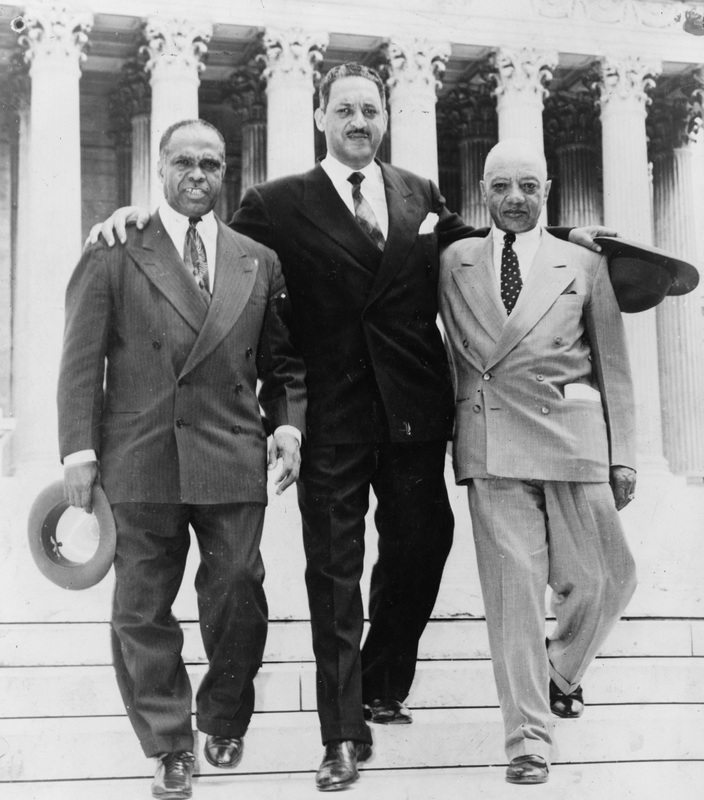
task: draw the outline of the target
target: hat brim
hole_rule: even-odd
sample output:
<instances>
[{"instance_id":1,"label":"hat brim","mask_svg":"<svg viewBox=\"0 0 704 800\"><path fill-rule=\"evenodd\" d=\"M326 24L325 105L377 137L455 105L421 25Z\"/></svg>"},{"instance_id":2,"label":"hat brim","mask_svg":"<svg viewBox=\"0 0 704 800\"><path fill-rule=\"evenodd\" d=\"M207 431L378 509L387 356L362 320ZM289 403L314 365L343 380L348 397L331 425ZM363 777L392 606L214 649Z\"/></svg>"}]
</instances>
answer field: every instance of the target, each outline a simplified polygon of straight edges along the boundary
<instances>
[{"instance_id":1,"label":"hat brim","mask_svg":"<svg viewBox=\"0 0 704 800\"><path fill-rule=\"evenodd\" d=\"M681 296L694 290L699 283L700 276L696 267L657 248L617 237L596 236L594 241L602 247L602 252L607 256L611 280L621 312L634 313L647 310L659 304L667 296Z\"/></svg>"},{"instance_id":2,"label":"hat brim","mask_svg":"<svg viewBox=\"0 0 704 800\"><path fill-rule=\"evenodd\" d=\"M61 517L71 506L64 498L62 481L57 481L44 489L37 497L31 507L28 520L28 535L30 551L35 562L42 574L55 584L65 589L78 590L92 587L101 581L109 571L114 560L116 544L116 528L107 496L100 486L94 486L92 494L93 513L97 521L99 532L97 548L87 561L75 561L63 554L61 542L57 542L56 533Z\"/></svg>"}]
</instances>

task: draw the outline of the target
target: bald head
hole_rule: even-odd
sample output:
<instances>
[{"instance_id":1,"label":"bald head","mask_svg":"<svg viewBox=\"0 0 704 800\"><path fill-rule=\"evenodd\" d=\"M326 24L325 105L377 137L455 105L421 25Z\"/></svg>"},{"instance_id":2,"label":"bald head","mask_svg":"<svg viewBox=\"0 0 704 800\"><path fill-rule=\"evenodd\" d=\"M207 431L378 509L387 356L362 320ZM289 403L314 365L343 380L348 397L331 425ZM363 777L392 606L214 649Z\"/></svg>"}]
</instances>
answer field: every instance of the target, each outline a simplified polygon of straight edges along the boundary
<instances>
[{"instance_id":1,"label":"bald head","mask_svg":"<svg viewBox=\"0 0 704 800\"><path fill-rule=\"evenodd\" d=\"M530 231L537 225L551 185L547 178L547 167L543 152L530 142L522 139L512 139L500 142L490 151L485 161L484 178L480 183L484 201L496 226L501 230L516 233Z\"/></svg>"}]
</instances>

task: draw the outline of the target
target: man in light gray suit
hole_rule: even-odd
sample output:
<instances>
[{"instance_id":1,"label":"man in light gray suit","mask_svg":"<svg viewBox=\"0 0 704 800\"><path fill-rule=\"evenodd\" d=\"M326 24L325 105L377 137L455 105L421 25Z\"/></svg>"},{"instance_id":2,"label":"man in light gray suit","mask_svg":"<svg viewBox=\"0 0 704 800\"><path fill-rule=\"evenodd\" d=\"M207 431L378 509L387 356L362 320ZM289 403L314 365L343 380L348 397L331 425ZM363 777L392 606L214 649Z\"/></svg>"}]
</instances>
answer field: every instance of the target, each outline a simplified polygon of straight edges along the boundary
<instances>
[{"instance_id":1,"label":"man in light gray suit","mask_svg":"<svg viewBox=\"0 0 704 800\"><path fill-rule=\"evenodd\" d=\"M623 324L604 257L550 236L538 223L550 187L543 155L528 143L516 140L499 143L488 155L481 188L494 225L485 239L464 239L450 246L442 256L439 291L440 310L447 335L455 395L454 467L457 482L467 486L494 671L506 733L507 780L512 783L544 783L548 778L551 748L550 711L562 717L580 717L583 707L580 682L586 669L627 604L635 588L635 568L617 513L634 497L634 402ZM544 599L546 584L551 587L557 624L546 645Z\"/></svg>"}]
</instances>

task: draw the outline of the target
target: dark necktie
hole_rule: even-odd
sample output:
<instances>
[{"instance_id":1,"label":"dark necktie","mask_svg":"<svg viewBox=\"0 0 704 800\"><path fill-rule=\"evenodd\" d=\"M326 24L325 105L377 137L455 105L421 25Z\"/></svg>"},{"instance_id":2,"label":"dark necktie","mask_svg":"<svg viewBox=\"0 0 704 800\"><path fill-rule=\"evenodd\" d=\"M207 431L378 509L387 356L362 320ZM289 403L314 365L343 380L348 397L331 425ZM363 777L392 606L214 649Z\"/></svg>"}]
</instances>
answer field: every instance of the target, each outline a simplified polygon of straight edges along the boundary
<instances>
[{"instance_id":1,"label":"dark necktie","mask_svg":"<svg viewBox=\"0 0 704 800\"><path fill-rule=\"evenodd\" d=\"M195 278L197 284L205 300L209 303L211 298L210 291L209 275L206 251L203 241L196 229L197 223L201 221L200 217L189 218L189 226L186 233L183 258L186 265L192 272Z\"/></svg>"},{"instance_id":2,"label":"dark necktie","mask_svg":"<svg viewBox=\"0 0 704 800\"><path fill-rule=\"evenodd\" d=\"M516 303L522 287L522 280L517 257L512 245L516 238L515 233L506 233L504 236L504 247L502 252L501 265L501 297L507 312L510 315Z\"/></svg>"},{"instance_id":3,"label":"dark necktie","mask_svg":"<svg viewBox=\"0 0 704 800\"><path fill-rule=\"evenodd\" d=\"M354 203L355 215L358 222L362 228L369 236L377 247L383 251L385 244L385 239L370 204L362 195L361 190L361 184L365 177L361 172L354 172L348 177L348 181L352 184L352 195Z\"/></svg>"}]
</instances>

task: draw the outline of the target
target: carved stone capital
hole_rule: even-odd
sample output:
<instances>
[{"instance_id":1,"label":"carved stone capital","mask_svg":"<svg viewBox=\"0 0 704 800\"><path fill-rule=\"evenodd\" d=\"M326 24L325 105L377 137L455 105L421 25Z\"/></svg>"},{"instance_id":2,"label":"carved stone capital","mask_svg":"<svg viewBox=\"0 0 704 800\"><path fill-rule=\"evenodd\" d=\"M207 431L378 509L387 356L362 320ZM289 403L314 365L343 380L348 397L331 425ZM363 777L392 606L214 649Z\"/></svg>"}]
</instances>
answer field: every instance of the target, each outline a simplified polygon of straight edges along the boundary
<instances>
[{"instance_id":1,"label":"carved stone capital","mask_svg":"<svg viewBox=\"0 0 704 800\"><path fill-rule=\"evenodd\" d=\"M307 32L300 28L287 29L267 28L263 37L264 53L262 57L265 65L263 76L267 81L277 72L310 80L313 85L319 80L320 74L318 70L329 41L328 34L319 32Z\"/></svg>"},{"instance_id":2,"label":"carved stone capital","mask_svg":"<svg viewBox=\"0 0 704 800\"><path fill-rule=\"evenodd\" d=\"M696 70L682 85L679 92L667 97L655 97L646 120L646 128L651 154L661 153L693 143L704 129L704 75L701 70Z\"/></svg>"},{"instance_id":3,"label":"carved stone capital","mask_svg":"<svg viewBox=\"0 0 704 800\"><path fill-rule=\"evenodd\" d=\"M59 57L64 58L76 58L78 64L86 58L84 51L88 43L88 34L92 28L93 15L86 11L77 10L64 2L30 2L27 6L24 17L26 26L18 41L25 49L24 57L29 64L41 58Z\"/></svg>"},{"instance_id":4,"label":"carved stone capital","mask_svg":"<svg viewBox=\"0 0 704 800\"><path fill-rule=\"evenodd\" d=\"M593 146L600 142L600 120L592 97L586 93L556 92L546 99L543 113L546 150L550 151L561 146L573 144L581 144Z\"/></svg>"},{"instance_id":5,"label":"carved stone capital","mask_svg":"<svg viewBox=\"0 0 704 800\"><path fill-rule=\"evenodd\" d=\"M485 138L496 140L498 136L498 121L496 111L496 104L490 85L482 80L474 82L461 77L455 87L438 98L436 112L438 128L447 136L457 138Z\"/></svg>"},{"instance_id":6,"label":"carved stone capital","mask_svg":"<svg viewBox=\"0 0 704 800\"><path fill-rule=\"evenodd\" d=\"M633 55L607 56L600 59L597 63L599 81L596 87L598 91L602 108L615 99L631 99L646 106L651 102L648 94L655 86L655 77L661 73L661 63L656 59L647 59Z\"/></svg>"},{"instance_id":7,"label":"carved stone capital","mask_svg":"<svg viewBox=\"0 0 704 800\"><path fill-rule=\"evenodd\" d=\"M390 39L383 45L383 51L386 57L386 82L391 90L400 85L410 85L420 89L430 88L434 92L442 86L441 79L444 73L446 64L451 54L451 45L446 42L434 42L422 39L405 40L401 39Z\"/></svg>"},{"instance_id":8,"label":"carved stone capital","mask_svg":"<svg viewBox=\"0 0 704 800\"><path fill-rule=\"evenodd\" d=\"M240 112L246 120L255 119L264 119L266 111L266 83L264 79L265 60L263 43L260 42L260 47L253 52L248 60L235 67L223 87L221 100L230 104L234 110Z\"/></svg>"},{"instance_id":9,"label":"carved stone capital","mask_svg":"<svg viewBox=\"0 0 704 800\"><path fill-rule=\"evenodd\" d=\"M491 72L496 85L494 93L497 98L510 91L531 94L542 99L549 95L545 86L552 78L552 72L558 64L558 52L539 50L535 48L523 48L519 50L514 50L506 48L499 48L490 55Z\"/></svg>"},{"instance_id":10,"label":"carved stone capital","mask_svg":"<svg viewBox=\"0 0 704 800\"><path fill-rule=\"evenodd\" d=\"M139 114L149 113L151 109L151 87L148 75L145 70L145 57L139 57L125 62L121 69L121 77L116 88L110 94L108 100L111 125L110 134L118 145L128 145L131 141L132 119Z\"/></svg>"},{"instance_id":11,"label":"carved stone capital","mask_svg":"<svg viewBox=\"0 0 704 800\"><path fill-rule=\"evenodd\" d=\"M205 67L202 60L207 51L207 46L212 34L212 24L176 18L172 19L164 19L160 17L150 17L145 25L144 33L147 43L140 51L147 56L145 68L148 72L153 72L157 66L164 65L192 70L199 74Z\"/></svg>"}]
</instances>

